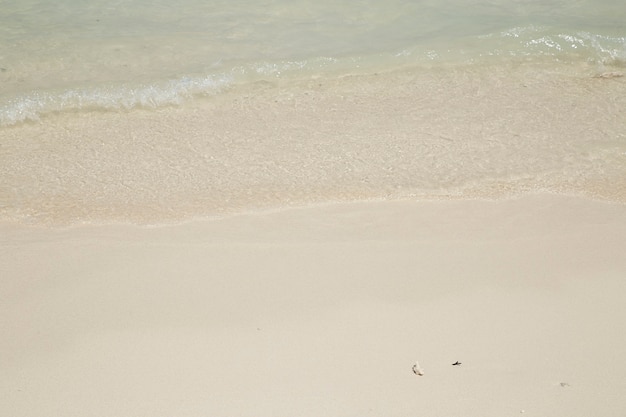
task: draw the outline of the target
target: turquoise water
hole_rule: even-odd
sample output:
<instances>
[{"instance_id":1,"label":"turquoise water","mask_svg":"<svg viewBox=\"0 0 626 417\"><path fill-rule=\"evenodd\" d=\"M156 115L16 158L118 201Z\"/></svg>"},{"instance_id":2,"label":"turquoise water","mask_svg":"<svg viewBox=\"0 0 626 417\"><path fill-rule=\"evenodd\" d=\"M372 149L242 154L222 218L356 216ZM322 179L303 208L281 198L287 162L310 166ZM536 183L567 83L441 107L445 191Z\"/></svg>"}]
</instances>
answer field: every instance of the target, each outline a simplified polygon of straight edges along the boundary
<instances>
[{"instance_id":1,"label":"turquoise water","mask_svg":"<svg viewBox=\"0 0 626 417\"><path fill-rule=\"evenodd\" d=\"M508 0L480 1L455 0L429 1L385 0L351 1L230 1L62 0L58 1L6 0L0 3L0 125L6 126L37 119L48 113L86 108L121 109L177 104L196 97L217 94L233 85L263 79L324 77L352 73L365 73L418 65L433 66L461 63L479 65L486 62L520 60L556 61L584 65L583 71L599 72L622 70L626 64L626 5L612 0L563 1L555 0L536 1Z\"/></svg>"}]
</instances>

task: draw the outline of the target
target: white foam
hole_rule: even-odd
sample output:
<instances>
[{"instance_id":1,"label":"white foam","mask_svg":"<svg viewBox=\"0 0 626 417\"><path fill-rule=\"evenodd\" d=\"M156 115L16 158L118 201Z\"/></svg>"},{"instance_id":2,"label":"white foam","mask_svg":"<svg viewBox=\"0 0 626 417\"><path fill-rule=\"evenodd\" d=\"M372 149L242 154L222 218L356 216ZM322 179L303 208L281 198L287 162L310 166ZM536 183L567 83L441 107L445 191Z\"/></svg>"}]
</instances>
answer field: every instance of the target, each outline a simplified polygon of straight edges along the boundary
<instances>
[{"instance_id":1,"label":"white foam","mask_svg":"<svg viewBox=\"0 0 626 417\"><path fill-rule=\"evenodd\" d=\"M8 126L29 120L33 121L39 120L40 116L54 112L88 110L127 110L140 107L145 108L155 108L170 105L180 104L182 100L200 95L215 94L232 84L234 78L226 73L214 76L196 77L184 77L159 84L154 84L134 86L119 86L84 88L71 89L59 92L51 91L40 91L12 98L4 105L0 107L0 126Z\"/></svg>"}]
</instances>

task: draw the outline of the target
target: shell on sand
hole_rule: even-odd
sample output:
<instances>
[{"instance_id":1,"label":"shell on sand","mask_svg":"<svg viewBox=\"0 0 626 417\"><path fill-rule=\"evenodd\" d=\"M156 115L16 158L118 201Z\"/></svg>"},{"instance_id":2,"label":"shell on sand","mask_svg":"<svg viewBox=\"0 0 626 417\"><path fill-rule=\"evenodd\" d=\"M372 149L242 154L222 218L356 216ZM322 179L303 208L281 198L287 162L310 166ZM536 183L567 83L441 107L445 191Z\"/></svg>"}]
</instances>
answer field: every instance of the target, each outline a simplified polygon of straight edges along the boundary
<instances>
[{"instance_id":1,"label":"shell on sand","mask_svg":"<svg viewBox=\"0 0 626 417\"><path fill-rule=\"evenodd\" d=\"M414 373L419 376L423 376L424 375L424 371L423 370L420 366L418 361L416 361L412 368L413 373Z\"/></svg>"}]
</instances>

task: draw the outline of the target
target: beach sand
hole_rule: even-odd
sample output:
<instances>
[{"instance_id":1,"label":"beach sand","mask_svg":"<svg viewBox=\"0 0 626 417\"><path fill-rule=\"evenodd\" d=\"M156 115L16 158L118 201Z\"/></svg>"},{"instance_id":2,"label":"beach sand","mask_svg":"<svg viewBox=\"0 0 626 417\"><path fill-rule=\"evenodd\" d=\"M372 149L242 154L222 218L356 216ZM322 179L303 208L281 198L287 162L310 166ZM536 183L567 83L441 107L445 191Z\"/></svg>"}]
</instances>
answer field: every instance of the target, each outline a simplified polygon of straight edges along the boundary
<instances>
[{"instance_id":1,"label":"beach sand","mask_svg":"<svg viewBox=\"0 0 626 417\"><path fill-rule=\"evenodd\" d=\"M0 415L15 417L120 416L481 416L626 416L624 345L626 341L626 212L624 205L545 194L498 201L402 201L335 204L240 215L169 226L87 225L53 229L5 224L0 227ZM417 377L411 369L417 359L426 374Z\"/></svg>"},{"instance_id":2,"label":"beach sand","mask_svg":"<svg viewBox=\"0 0 626 417\"><path fill-rule=\"evenodd\" d=\"M49 225L123 222L155 224L289 206L295 207L328 202L380 199L499 198L539 191L578 195L626 203L626 126L623 111L626 106L626 77L601 79L563 65L509 65L407 70L375 75L293 81L279 80L240 86L215 97L195 100L177 107L112 111L69 111L43 117L40 121L0 129L0 220Z\"/></svg>"}]
</instances>

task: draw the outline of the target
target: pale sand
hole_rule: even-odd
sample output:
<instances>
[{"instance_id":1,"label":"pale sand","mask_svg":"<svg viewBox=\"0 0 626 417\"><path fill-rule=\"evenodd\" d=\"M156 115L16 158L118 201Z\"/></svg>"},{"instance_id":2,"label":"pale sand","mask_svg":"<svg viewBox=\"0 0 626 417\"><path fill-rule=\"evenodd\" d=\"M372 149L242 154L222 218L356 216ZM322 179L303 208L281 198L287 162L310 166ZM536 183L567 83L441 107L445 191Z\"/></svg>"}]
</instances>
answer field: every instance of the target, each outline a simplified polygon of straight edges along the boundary
<instances>
[{"instance_id":1,"label":"pale sand","mask_svg":"<svg viewBox=\"0 0 626 417\"><path fill-rule=\"evenodd\" d=\"M95 226L51 230L1 227L0 416L91 416L500 416L626 416L626 362L623 351L626 340L626 211L623 205L544 195L506 201L406 202L359 203L296 209L167 227ZM418 359L426 375L417 376L410 370Z\"/></svg>"}]
</instances>

